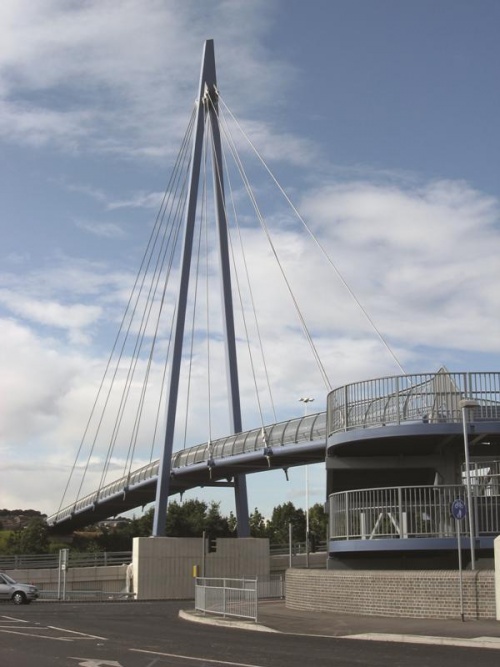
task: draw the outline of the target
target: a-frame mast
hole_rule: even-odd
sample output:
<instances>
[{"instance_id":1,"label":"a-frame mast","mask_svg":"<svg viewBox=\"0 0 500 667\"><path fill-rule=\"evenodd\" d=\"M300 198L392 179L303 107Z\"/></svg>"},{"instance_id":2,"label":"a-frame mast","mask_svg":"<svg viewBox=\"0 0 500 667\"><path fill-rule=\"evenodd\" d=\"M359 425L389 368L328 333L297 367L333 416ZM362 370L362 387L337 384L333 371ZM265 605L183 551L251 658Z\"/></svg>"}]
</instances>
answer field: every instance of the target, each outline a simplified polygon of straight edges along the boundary
<instances>
[{"instance_id":1,"label":"a-frame mast","mask_svg":"<svg viewBox=\"0 0 500 667\"><path fill-rule=\"evenodd\" d=\"M218 116L218 102L214 47L214 40L207 40L205 44L201 70L191 165L190 179L187 197L180 283L174 328L174 340L172 360L167 388L167 408L165 440L159 466L153 526L153 536L164 536L166 528L166 515L170 484L170 478L181 363L193 242L205 121L208 114L214 140L212 151L217 224L218 228L224 322L225 332L227 377L230 406L230 425L234 434L242 431L242 424L237 364L228 241L228 233L225 204L221 146ZM243 474L234 479L238 536L245 537L249 535L249 521L246 479Z\"/></svg>"}]
</instances>

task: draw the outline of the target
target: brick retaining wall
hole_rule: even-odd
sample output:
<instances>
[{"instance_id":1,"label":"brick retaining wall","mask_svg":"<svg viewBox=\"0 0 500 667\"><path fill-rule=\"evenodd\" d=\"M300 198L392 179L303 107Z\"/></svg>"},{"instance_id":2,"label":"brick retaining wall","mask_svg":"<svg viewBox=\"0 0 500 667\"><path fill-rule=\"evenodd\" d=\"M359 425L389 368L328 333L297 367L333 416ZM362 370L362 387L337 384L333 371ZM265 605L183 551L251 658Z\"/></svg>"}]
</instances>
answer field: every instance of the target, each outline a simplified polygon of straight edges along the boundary
<instances>
[{"instance_id":1,"label":"brick retaining wall","mask_svg":"<svg viewBox=\"0 0 500 667\"><path fill-rule=\"evenodd\" d=\"M286 606L292 609L337 612L353 614L423 618L460 618L459 572L455 571L331 571L288 569L286 573ZM495 588L495 571L463 571L464 617L470 619L487 618L496 619Z\"/></svg>"}]
</instances>

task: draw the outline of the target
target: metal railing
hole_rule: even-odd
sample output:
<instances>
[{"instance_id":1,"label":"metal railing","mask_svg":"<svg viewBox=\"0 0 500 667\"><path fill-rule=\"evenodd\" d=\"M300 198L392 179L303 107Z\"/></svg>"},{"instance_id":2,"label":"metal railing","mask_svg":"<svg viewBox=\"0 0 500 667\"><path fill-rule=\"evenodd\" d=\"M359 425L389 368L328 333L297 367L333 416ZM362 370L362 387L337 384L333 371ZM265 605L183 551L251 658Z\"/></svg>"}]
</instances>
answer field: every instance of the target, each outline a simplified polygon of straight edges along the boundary
<instances>
[{"instance_id":1,"label":"metal railing","mask_svg":"<svg viewBox=\"0 0 500 667\"><path fill-rule=\"evenodd\" d=\"M87 567L129 564L132 559L132 551L108 552L82 553L69 551L68 567ZM40 554L36 555L28 554L0 556L0 570L37 569L59 568L59 553L53 554Z\"/></svg>"},{"instance_id":2,"label":"metal railing","mask_svg":"<svg viewBox=\"0 0 500 667\"><path fill-rule=\"evenodd\" d=\"M84 602L88 601L97 602L124 601L133 601L136 596L132 593L128 593L124 590L116 591L109 591L100 589L90 590L65 590L63 595L60 591L53 589L47 589L39 588L39 600L43 601L62 602Z\"/></svg>"},{"instance_id":3,"label":"metal railing","mask_svg":"<svg viewBox=\"0 0 500 667\"><path fill-rule=\"evenodd\" d=\"M257 579L197 578L195 584L195 609L207 613L242 618L257 621L258 610L257 605L258 596Z\"/></svg>"},{"instance_id":4,"label":"metal railing","mask_svg":"<svg viewBox=\"0 0 500 667\"><path fill-rule=\"evenodd\" d=\"M461 485L377 488L347 491L331 494L329 498L330 513L329 524L330 540L356 540L422 538L442 538L455 536L455 524L450 511L452 502L459 498L466 502L467 496L465 486ZM496 494L491 486L477 484L473 486L473 506L475 533L477 537L486 536L495 536L500 534L500 495ZM463 525L465 531L469 531L468 513Z\"/></svg>"},{"instance_id":5,"label":"metal railing","mask_svg":"<svg viewBox=\"0 0 500 667\"><path fill-rule=\"evenodd\" d=\"M326 412L320 412L254 429L207 442L173 453L171 460L171 471L185 469L194 464L207 464L234 456L254 452L265 452L271 454L273 450L304 442L324 442L326 435ZM129 490L157 477L160 462L156 460L126 475L75 501L47 518L47 522L51 526L68 519L74 514L90 508L124 491Z\"/></svg>"},{"instance_id":6,"label":"metal railing","mask_svg":"<svg viewBox=\"0 0 500 667\"><path fill-rule=\"evenodd\" d=\"M195 610L205 613L248 619L257 621L258 615L258 599L283 598L285 594L285 579L280 575L271 575L266 577L244 578L239 579L233 578L197 578L195 582Z\"/></svg>"},{"instance_id":7,"label":"metal railing","mask_svg":"<svg viewBox=\"0 0 500 667\"><path fill-rule=\"evenodd\" d=\"M329 393L327 400L328 430L329 434L352 429L416 422L427 423L460 423L462 419L460 401L464 398L477 400L479 404L471 417L474 421L500 421L500 372L450 372L442 369L436 373L429 373L386 377L345 385Z\"/></svg>"}]
</instances>

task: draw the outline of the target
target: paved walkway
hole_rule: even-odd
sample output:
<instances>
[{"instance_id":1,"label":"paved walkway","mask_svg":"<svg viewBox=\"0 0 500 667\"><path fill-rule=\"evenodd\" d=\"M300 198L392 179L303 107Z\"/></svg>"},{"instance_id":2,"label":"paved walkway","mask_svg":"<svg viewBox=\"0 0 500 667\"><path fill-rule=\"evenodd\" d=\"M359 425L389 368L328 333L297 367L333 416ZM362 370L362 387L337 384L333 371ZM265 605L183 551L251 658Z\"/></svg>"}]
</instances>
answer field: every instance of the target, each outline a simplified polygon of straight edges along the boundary
<instances>
[{"instance_id":1,"label":"paved walkway","mask_svg":"<svg viewBox=\"0 0 500 667\"><path fill-rule=\"evenodd\" d=\"M380 641L390 641L490 648L500 650L500 622L493 620L447 620L345 615L326 612L298 611L287 608L283 600L259 601L258 624L225 619L220 617L204 615L191 610L181 612L180 616L192 621L230 626L245 629L285 633Z\"/></svg>"}]
</instances>

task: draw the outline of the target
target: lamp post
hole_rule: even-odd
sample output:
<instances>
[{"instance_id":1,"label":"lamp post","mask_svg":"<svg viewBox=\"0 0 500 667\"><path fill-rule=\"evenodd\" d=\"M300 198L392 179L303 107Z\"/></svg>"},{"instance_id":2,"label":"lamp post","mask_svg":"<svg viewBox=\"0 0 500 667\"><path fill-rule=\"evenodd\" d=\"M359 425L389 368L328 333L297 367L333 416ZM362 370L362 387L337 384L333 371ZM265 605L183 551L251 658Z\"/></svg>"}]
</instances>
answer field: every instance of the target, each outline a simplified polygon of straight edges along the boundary
<instances>
[{"instance_id":1,"label":"lamp post","mask_svg":"<svg viewBox=\"0 0 500 667\"><path fill-rule=\"evenodd\" d=\"M306 567L309 568L309 484L308 467L306 463L305 472L305 487L306 525ZM316 399L309 397L300 397L299 402L304 402L304 416L307 417L308 411L308 404Z\"/></svg>"},{"instance_id":2,"label":"lamp post","mask_svg":"<svg viewBox=\"0 0 500 667\"><path fill-rule=\"evenodd\" d=\"M468 437L467 412L479 406L478 400L470 399L464 399L459 402L462 414L463 434L465 458L466 484L469 525L470 548L471 564L471 570L475 570L475 523L474 510L472 502L472 494L470 474L469 444Z\"/></svg>"}]
</instances>

